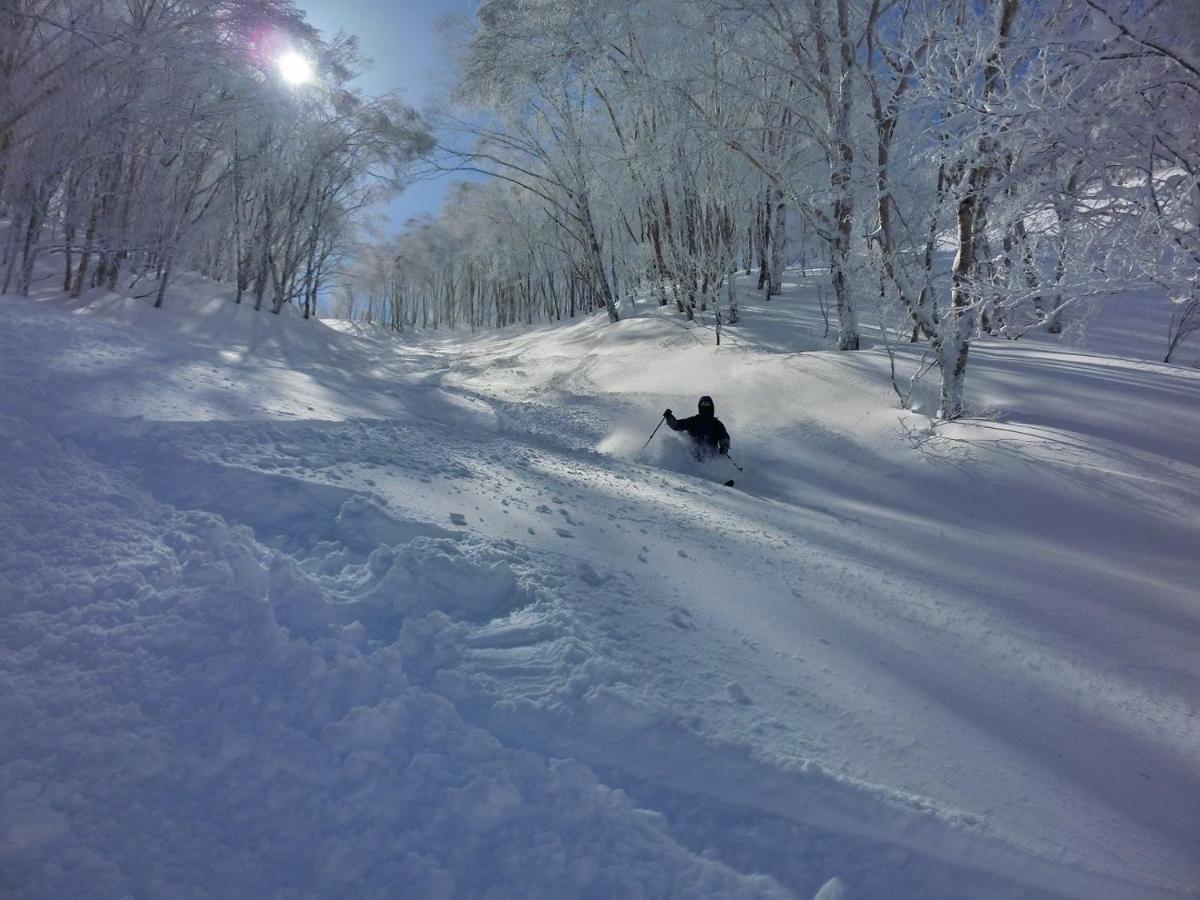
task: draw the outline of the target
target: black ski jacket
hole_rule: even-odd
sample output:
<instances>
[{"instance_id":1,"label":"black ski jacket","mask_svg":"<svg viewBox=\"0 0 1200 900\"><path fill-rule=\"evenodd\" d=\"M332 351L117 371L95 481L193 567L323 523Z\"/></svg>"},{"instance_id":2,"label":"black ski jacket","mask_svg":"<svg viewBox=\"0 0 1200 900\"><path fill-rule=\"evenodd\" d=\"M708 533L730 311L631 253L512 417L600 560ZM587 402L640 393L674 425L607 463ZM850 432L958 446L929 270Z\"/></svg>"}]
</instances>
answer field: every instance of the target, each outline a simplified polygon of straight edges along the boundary
<instances>
[{"instance_id":1,"label":"black ski jacket","mask_svg":"<svg viewBox=\"0 0 1200 900\"><path fill-rule=\"evenodd\" d=\"M674 415L668 414L665 417L669 427L676 431L686 431L696 446L697 450L706 453L716 451L723 454L728 451L730 444L730 435L722 422L713 415L705 415L699 414L679 420Z\"/></svg>"}]
</instances>

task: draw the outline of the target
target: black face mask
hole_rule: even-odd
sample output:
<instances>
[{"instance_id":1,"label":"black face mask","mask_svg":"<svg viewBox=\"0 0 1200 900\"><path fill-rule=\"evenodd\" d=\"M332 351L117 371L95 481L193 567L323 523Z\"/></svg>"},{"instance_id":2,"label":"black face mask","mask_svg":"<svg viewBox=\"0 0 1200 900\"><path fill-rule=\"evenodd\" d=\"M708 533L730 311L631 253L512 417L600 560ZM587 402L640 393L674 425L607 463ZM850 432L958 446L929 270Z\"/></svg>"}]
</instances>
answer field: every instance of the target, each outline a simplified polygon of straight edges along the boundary
<instances>
[{"instance_id":1,"label":"black face mask","mask_svg":"<svg viewBox=\"0 0 1200 900\"><path fill-rule=\"evenodd\" d=\"M706 418L714 417L715 413L714 407L709 405L700 405L698 408L699 417Z\"/></svg>"}]
</instances>

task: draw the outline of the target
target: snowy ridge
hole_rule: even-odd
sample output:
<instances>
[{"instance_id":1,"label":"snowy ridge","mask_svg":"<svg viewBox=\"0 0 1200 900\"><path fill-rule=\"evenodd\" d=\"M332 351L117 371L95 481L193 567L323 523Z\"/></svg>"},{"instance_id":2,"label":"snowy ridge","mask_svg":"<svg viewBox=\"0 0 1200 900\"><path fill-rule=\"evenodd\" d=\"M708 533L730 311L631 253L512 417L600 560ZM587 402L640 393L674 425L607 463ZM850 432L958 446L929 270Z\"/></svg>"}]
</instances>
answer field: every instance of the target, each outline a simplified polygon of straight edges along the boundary
<instances>
[{"instance_id":1,"label":"snowy ridge","mask_svg":"<svg viewBox=\"0 0 1200 900\"><path fill-rule=\"evenodd\" d=\"M189 315L157 316L116 297L68 315L57 302L0 304L0 449L10 464L0 485L0 718L16 725L0 745L0 887L6 896L396 896L655 897L849 897L1155 897L1197 893L1196 658L1197 426L1179 415L1200 399L1200 373L1027 344L980 347L979 378L1015 415L936 429L891 408L881 355L791 355L746 330L722 353L654 317L523 335L403 344L213 304ZM669 434L644 457L632 457L682 373L709 368L746 475L744 492L726 490L686 464ZM1055 370L1042 403L1004 393L1041 366ZM808 341L804 290L793 288L793 343Z\"/></svg>"}]
</instances>

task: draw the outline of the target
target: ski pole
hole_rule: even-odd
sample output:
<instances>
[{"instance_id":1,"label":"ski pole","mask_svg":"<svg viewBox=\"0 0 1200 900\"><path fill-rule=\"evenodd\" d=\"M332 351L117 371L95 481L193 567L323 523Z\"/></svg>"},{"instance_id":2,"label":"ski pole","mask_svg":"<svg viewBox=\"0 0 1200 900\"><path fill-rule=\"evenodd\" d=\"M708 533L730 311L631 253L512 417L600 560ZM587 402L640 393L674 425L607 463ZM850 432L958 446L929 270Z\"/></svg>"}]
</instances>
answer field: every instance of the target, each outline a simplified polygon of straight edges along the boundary
<instances>
[{"instance_id":1,"label":"ski pole","mask_svg":"<svg viewBox=\"0 0 1200 900\"><path fill-rule=\"evenodd\" d=\"M746 471L740 466L726 453L725 457L740 473Z\"/></svg>"},{"instance_id":2,"label":"ski pole","mask_svg":"<svg viewBox=\"0 0 1200 900\"><path fill-rule=\"evenodd\" d=\"M639 452L644 451L661 426L661 425L665 420L665 414L656 426L654 430L643 446Z\"/></svg>"}]
</instances>

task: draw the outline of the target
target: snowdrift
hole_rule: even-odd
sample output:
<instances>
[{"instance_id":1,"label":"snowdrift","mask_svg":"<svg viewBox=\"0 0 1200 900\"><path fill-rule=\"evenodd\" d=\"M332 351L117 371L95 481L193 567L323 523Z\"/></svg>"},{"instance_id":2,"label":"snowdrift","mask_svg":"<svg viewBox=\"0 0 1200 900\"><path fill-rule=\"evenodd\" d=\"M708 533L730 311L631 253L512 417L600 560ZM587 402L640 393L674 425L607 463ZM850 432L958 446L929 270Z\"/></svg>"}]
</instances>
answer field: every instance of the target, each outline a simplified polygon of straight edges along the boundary
<instances>
[{"instance_id":1,"label":"snowdrift","mask_svg":"<svg viewBox=\"0 0 1200 900\"><path fill-rule=\"evenodd\" d=\"M1200 606L1195 591L1200 543L1200 373L1059 343L980 343L969 388L984 416L947 426L896 408L884 352L827 353L807 285L797 277L770 307L744 297L745 321L716 349L704 327L685 329L649 310L608 329L591 322L505 335L394 337L238 309L198 279L172 310L110 295L73 308L55 296L0 299L0 773L0 890L5 896L808 897L1145 897L1194 895L1200 887L1194 850L1200 837ZM713 395L746 474L731 491L664 433L638 452L666 405L683 413L701 392Z\"/></svg>"}]
</instances>

